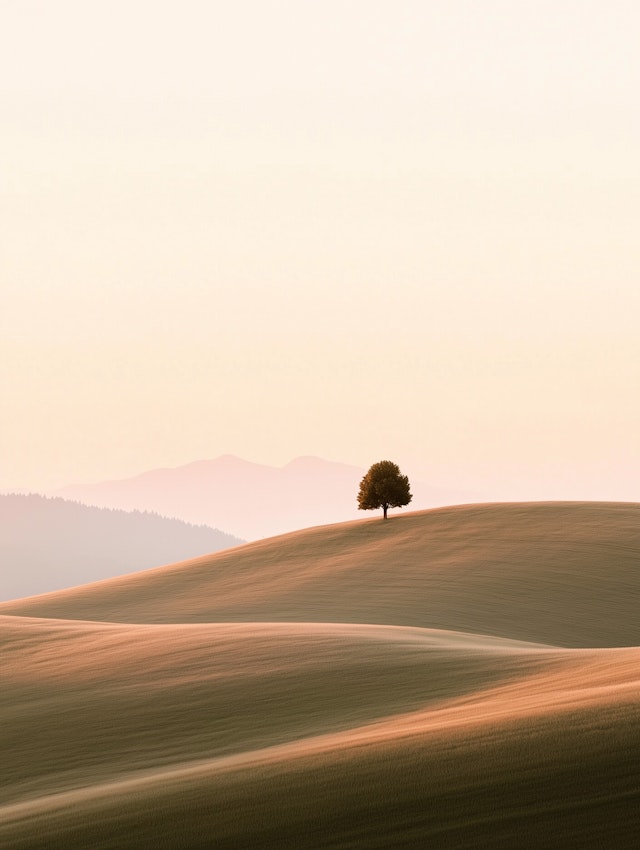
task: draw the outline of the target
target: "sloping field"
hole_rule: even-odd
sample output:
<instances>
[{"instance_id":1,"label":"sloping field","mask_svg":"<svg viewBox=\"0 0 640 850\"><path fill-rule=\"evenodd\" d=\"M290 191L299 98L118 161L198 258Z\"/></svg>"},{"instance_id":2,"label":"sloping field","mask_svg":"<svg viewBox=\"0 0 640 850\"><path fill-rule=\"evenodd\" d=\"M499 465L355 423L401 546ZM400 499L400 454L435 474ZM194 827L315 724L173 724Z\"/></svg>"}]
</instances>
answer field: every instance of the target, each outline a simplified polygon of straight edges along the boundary
<instances>
[{"instance_id":1,"label":"sloping field","mask_svg":"<svg viewBox=\"0 0 640 850\"><path fill-rule=\"evenodd\" d=\"M498 635L513 639L576 647L640 645L640 618L638 614L640 535L640 504L559 503L515 504L456 507L396 516L385 523L378 518L311 529L238 547L170 567L0 605L0 613L134 623L309 621L413 626Z\"/></svg>"},{"instance_id":2,"label":"sloping field","mask_svg":"<svg viewBox=\"0 0 640 850\"><path fill-rule=\"evenodd\" d=\"M640 842L640 655L637 619L640 608L640 505L538 504L470 506L314 529L159 570L0 606L2 770L0 774L0 847L15 848L295 848L542 848L637 847Z\"/></svg>"}]
</instances>

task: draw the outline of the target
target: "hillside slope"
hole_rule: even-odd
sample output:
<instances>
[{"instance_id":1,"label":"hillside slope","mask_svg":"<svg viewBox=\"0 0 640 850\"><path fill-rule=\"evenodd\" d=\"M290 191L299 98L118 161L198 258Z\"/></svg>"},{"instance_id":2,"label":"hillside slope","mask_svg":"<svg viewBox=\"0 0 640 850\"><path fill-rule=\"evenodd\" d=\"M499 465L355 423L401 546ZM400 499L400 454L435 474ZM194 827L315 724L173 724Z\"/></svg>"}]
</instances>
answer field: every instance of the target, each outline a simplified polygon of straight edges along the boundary
<instances>
[{"instance_id":1,"label":"hillside slope","mask_svg":"<svg viewBox=\"0 0 640 850\"><path fill-rule=\"evenodd\" d=\"M131 771L252 750L354 726L438 702L521 675L525 670L550 669L565 657L543 647L455 633L388 627L318 624L240 624L132 626L1 617L0 640L5 652L2 704L13 709L4 715L3 777L0 803L48 790L55 778L55 789L123 777ZM47 755L35 771L22 747L32 728L43 728L55 706L57 722L47 735ZM38 668L37 683L24 672ZM117 718L118 739L111 735Z\"/></svg>"},{"instance_id":2,"label":"hillside slope","mask_svg":"<svg viewBox=\"0 0 640 850\"><path fill-rule=\"evenodd\" d=\"M397 516L385 522L378 518L308 530L250 544L182 564L0 606L0 613L138 623L265 621L371 623L464 631L571 647L639 645L640 620L637 616L640 593L640 505L615 503L521 503L454 507Z\"/></svg>"},{"instance_id":3,"label":"hillside slope","mask_svg":"<svg viewBox=\"0 0 640 850\"><path fill-rule=\"evenodd\" d=\"M0 847L21 850L236 848L350 850L393 847L438 850L579 850L608 847L632 850L640 841L640 653L637 618L640 595L640 505L603 503L468 506L312 529L184 563L0 606L2 770L0 774Z\"/></svg>"},{"instance_id":4,"label":"hillside slope","mask_svg":"<svg viewBox=\"0 0 640 850\"><path fill-rule=\"evenodd\" d=\"M0 847L22 848L244 847L363 848L376 847L497 848L633 847L640 828L639 734L640 649L559 650L476 636L412 629L317 624L121 626L0 617L0 641L5 659L0 705L3 740L3 770L0 779Z\"/></svg>"}]
</instances>

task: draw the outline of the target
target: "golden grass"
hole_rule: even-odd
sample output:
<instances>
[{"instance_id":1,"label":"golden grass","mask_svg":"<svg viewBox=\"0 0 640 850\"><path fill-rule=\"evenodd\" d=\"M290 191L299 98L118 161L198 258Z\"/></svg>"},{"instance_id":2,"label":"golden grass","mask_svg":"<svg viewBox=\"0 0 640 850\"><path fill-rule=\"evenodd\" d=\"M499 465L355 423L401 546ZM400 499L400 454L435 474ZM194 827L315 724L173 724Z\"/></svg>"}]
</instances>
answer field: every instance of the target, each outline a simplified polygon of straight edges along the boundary
<instances>
[{"instance_id":1,"label":"golden grass","mask_svg":"<svg viewBox=\"0 0 640 850\"><path fill-rule=\"evenodd\" d=\"M135 623L268 621L372 623L446 629L498 635L513 639L576 647L640 645L640 619L637 615L640 586L640 504L573 503L536 503L456 507L396 516L383 523L379 518L316 528L242 546L185 563L16 602L0 604L0 613Z\"/></svg>"},{"instance_id":2,"label":"golden grass","mask_svg":"<svg viewBox=\"0 0 640 850\"><path fill-rule=\"evenodd\" d=\"M635 647L640 586L640 505L546 505L468 506L309 530L163 569L0 606L2 772L0 782L0 848L266 847L341 848L543 848L636 847L640 839L640 651Z\"/></svg>"}]
</instances>

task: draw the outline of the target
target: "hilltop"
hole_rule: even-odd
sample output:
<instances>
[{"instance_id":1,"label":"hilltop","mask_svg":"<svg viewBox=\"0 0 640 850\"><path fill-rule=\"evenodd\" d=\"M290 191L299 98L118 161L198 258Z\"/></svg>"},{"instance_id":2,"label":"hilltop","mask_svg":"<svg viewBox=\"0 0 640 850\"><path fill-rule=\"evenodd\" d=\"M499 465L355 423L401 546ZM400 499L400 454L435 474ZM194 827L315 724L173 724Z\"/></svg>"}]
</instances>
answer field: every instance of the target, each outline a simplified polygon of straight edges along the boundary
<instances>
[{"instance_id":1,"label":"hilltop","mask_svg":"<svg viewBox=\"0 0 640 850\"><path fill-rule=\"evenodd\" d=\"M567 646L611 646L640 644L640 623L636 615L640 589L640 505L628 503L516 503L454 507L397 515L384 522L379 517L301 531L253 543L167 567L0 606L0 613L132 623L231 622L272 621L361 623L450 629Z\"/></svg>"},{"instance_id":2,"label":"hilltop","mask_svg":"<svg viewBox=\"0 0 640 850\"><path fill-rule=\"evenodd\" d=\"M299 457L280 467L254 463L232 455L224 455L214 459L196 461L179 467L155 469L130 478L64 487L52 494L92 505L130 510L146 510L198 524L217 525L245 540L256 540L308 527L361 518L356 502L359 483L366 469L311 456ZM412 479L413 508L426 508L469 499L464 494L444 491Z\"/></svg>"}]
</instances>

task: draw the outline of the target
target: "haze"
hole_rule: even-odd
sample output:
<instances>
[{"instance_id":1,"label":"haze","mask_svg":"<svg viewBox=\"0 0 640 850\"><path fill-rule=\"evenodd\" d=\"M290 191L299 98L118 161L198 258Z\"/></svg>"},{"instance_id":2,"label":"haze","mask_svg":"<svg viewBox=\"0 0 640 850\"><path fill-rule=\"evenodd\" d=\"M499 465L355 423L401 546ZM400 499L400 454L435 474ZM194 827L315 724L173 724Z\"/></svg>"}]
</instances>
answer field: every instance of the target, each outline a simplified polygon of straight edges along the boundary
<instances>
[{"instance_id":1,"label":"haze","mask_svg":"<svg viewBox=\"0 0 640 850\"><path fill-rule=\"evenodd\" d=\"M460 2L235 2L12 2L0 9L1 179L0 232L0 368L3 408L0 418L0 489L42 489L121 476L230 453L259 463L282 464L307 453L365 467L382 458L393 458L409 476L474 492L483 499L638 499L640 406L638 223L640 120L640 8L632 2Z\"/></svg>"}]
</instances>

